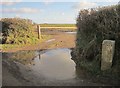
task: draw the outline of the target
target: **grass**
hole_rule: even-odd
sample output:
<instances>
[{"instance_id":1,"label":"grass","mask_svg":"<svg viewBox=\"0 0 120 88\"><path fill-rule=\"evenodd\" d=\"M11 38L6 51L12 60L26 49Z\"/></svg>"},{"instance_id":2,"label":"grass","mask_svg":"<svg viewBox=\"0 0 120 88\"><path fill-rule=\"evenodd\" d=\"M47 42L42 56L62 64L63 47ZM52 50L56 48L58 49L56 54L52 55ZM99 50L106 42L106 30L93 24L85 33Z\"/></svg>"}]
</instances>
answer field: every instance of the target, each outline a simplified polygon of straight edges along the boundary
<instances>
[{"instance_id":1,"label":"grass","mask_svg":"<svg viewBox=\"0 0 120 88\"><path fill-rule=\"evenodd\" d=\"M0 49L4 50L2 51L7 51L8 50L20 48L28 46L35 45L35 43L31 44L18 44L20 45L16 44L0 44ZM51 38L51 36L49 35L42 35L42 39L37 42L36 44L41 43Z\"/></svg>"},{"instance_id":2,"label":"grass","mask_svg":"<svg viewBox=\"0 0 120 88\"><path fill-rule=\"evenodd\" d=\"M76 27L76 25L74 24L40 24L41 27Z\"/></svg>"}]
</instances>

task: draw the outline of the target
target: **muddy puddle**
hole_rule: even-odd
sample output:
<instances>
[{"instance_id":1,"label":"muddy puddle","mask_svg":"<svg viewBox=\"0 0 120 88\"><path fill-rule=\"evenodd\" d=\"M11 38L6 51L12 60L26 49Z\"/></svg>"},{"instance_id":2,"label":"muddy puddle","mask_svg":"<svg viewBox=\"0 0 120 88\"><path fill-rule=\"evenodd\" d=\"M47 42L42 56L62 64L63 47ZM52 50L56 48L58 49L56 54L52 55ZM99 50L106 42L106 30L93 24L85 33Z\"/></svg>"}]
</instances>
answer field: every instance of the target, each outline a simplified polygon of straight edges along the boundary
<instances>
[{"instance_id":1,"label":"muddy puddle","mask_svg":"<svg viewBox=\"0 0 120 88\"><path fill-rule=\"evenodd\" d=\"M75 86L92 85L105 85L103 84L95 83L90 81L90 80L79 78L76 73L76 65L72 59L71 61L71 54L70 56L71 50L66 48L62 48L62 49L43 50L37 51L21 51L14 53L3 53L3 85L9 85L7 86L13 85L17 86L17 84L21 85L22 86L28 85L35 86ZM12 81L10 81L9 78L12 80L13 78L14 80ZM18 82L15 85L14 81ZM6 72L7 70L7 74Z\"/></svg>"},{"instance_id":2,"label":"muddy puddle","mask_svg":"<svg viewBox=\"0 0 120 88\"><path fill-rule=\"evenodd\" d=\"M77 34L77 32L66 32L64 33L71 34Z\"/></svg>"},{"instance_id":3,"label":"muddy puddle","mask_svg":"<svg viewBox=\"0 0 120 88\"><path fill-rule=\"evenodd\" d=\"M39 74L42 74L45 78L50 79L63 80L75 78L75 65L74 61L71 60L70 58L71 58L70 54L70 50L68 49L55 49L57 50L52 50L48 51L45 53L41 54L41 55L36 57L34 60L34 65L31 65L30 68L35 72L36 72L39 77Z\"/></svg>"},{"instance_id":4,"label":"muddy puddle","mask_svg":"<svg viewBox=\"0 0 120 88\"><path fill-rule=\"evenodd\" d=\"M46 43L51 42L56 40L54 39L49 39L51 40L47 40Z\"/></svg>"}]
</instances>

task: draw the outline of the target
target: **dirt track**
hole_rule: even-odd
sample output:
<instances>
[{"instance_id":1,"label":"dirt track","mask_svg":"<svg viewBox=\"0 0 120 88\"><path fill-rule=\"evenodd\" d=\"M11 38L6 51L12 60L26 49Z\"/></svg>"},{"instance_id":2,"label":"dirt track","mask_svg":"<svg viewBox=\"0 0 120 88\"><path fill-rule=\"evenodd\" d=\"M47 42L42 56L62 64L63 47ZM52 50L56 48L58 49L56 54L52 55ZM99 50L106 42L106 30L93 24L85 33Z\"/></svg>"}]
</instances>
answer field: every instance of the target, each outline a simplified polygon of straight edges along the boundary
<instances>
[{"instance_id":1,"label":"dirt track","mask_svg":"<svg viewBox=\"0 0 120 88\"><path fill-rule=\"evenodd\" d=\"M15 52L21 50L36 50L47 49L62 48L74 48L75 46L76 34L71 34L63 32L57 32L59 31L56 32L52 31L49 31L45 32L42 34L49 35L52 37L50 39L43 42L35 45L31 45L20 48L8 49L10 50L3 51L6 52ZM53 40L54 38L54 41L46 42L52 39Z\"/></svg>"}]
</instances>

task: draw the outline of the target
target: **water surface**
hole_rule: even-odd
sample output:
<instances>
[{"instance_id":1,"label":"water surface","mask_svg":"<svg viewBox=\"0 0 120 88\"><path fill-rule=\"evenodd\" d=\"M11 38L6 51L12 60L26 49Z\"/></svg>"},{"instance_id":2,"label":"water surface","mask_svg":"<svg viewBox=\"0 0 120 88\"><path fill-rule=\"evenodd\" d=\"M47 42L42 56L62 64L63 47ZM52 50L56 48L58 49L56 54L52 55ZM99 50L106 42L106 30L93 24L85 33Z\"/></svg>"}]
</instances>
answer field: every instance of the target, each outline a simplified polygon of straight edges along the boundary
<instances>
[{"instance_id":1,"label":"water surface","mask_svg":"<svg viewBox=\"0 0 120 88\"><path fill-rule=\"evenodd\" d=\"M47 86L73 86L94 85L100 85L102 84L95 83L89 80L81 78L84 73L82 72L83 73L79 78L78 74L79 70L81 74L81 69L77 69L76 71L76 65L72 59L71 58L71 50L66 48L62 48L60 49L45 50L33 51L21 51L14 53L4 53L3 56L3 69L10 70L7 72L13 72L8 74L10 74L14 76L17 80L21 80L17 82L21 82L20 84L24 85ZM7 75L5 70L3 70L3 85L6 85L10 86L9 84L13 85L17 85L17 83L15 84L8 80L9 79L13 80L12 79L12 78Z\"/></svg>"},{"instance_id":2,"label":"water surface","mask_svg":"<svg viewBox=\"0 0 120 88\"><path fill-rule=\"evenodd\" d=\"M47 43L50 42L55 41L55 39L51 39L46 41Z\"/></svg>"},{"instance_id":3,"label":"water surface","mask_svg":"<svg viewBox=\"0 0 120 88\"><path fill-rule=\"evenodd\" d=\"M71 34L76 34L78 32L66 32L64 33Z\"/></svg>"},{"instance_id":4,"label":"water surface","mask_svg":"<svg viewBox=\"0 0 120 88\"><path fill-rule=\"evenodd\" d=\"M34 65L29 66L33 69L31 70L36 71L34 72L39 73L37 75L41 74L45 77L49 79L52 79L63 80L75 78L75 64L73 60L71 60L71 56L70 54L71 50L67 49L57 49L53 50L50 50L49 52L49 50L45 53L39 55L41 56L37 56L34 60Z\"/></svg>"}]
</instances>

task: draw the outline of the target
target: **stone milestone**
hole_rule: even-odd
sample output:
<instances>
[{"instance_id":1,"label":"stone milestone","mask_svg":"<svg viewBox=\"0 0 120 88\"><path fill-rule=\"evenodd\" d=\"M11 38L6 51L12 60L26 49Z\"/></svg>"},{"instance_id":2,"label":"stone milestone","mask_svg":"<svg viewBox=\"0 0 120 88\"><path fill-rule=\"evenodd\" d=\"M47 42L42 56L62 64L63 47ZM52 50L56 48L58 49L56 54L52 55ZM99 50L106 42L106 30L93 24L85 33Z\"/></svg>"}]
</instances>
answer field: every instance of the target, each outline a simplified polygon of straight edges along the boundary
<instances>
[{"instance_id":1,"label":"stone milestone","mask_svg":"<svg viewBox=\"0 0 120 88\"><path fill-rule=\"evenodd\" d=\"M102 71L107 70L111 68L114 55L115 41L111 40L104 40L102 44L102 54L101 65L101 69Z\"/></svg>"}]
</instances>

